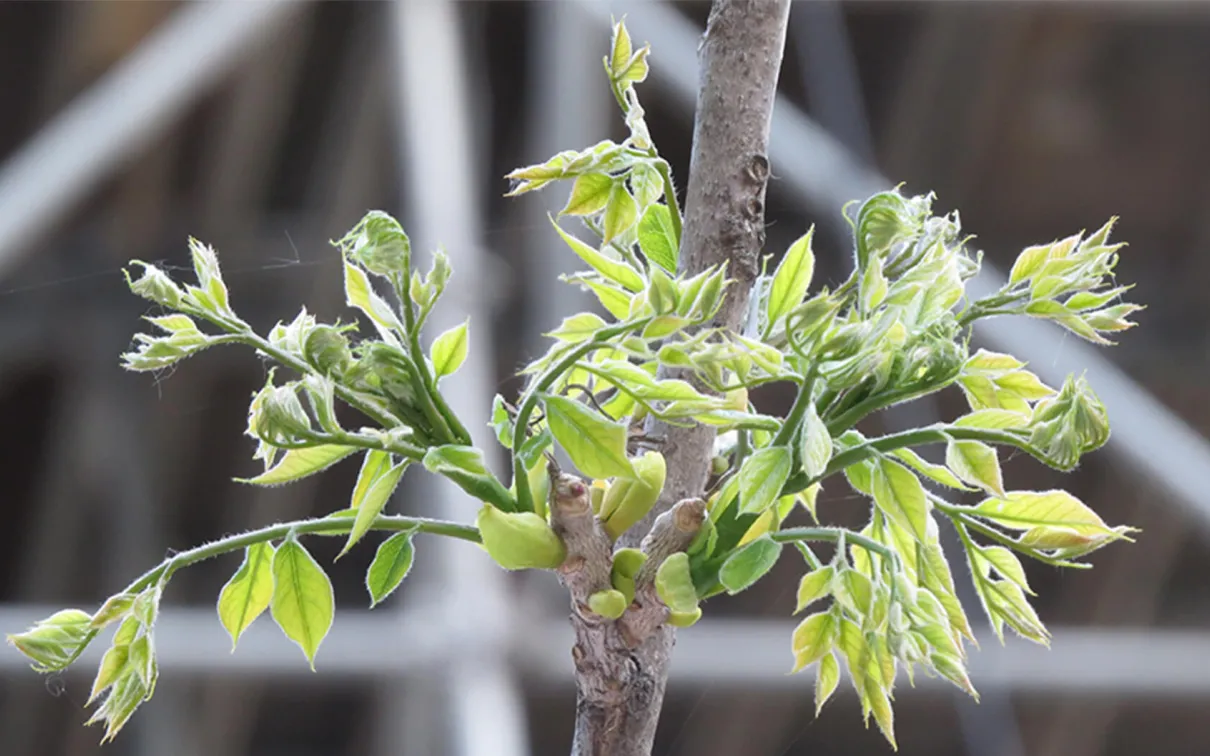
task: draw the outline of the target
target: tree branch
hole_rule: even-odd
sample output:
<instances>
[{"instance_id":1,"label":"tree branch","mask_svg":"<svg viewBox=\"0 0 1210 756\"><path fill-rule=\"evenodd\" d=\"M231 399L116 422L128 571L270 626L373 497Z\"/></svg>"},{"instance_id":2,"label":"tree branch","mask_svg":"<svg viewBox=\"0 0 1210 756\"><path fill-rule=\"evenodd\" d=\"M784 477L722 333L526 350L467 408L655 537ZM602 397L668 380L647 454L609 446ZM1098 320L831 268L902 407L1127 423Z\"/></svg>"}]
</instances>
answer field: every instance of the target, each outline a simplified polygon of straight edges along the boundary
<instances>
[{"instance_id":1,"label":"tree branch","mask_svg":"<svg viewBox=\"0 0 1210 756\"><path fill-rule=\"evenodd\" d=\"M678 271L693 276L710 266L725 263L733 282L712 325L739 331L746 320L750 291L758 273L758 258L765 241L764 214L766 186L769 173L768 138L790 7L789 0L714 0L700 53L700 83ZM647 756L651 752L668 673L674 634L664 623L635 648L600 648L612 658L577 661L578 702L573 756ZM708 477L715 431L705 426L679 428L652 421L647 434L664 437L668 473L662 499L644 521L623 535L621 546L633 546L676 501L701 497ZM607 697L589 698L601 681L587 672L616 672Z\"/></svg>"}]
</instances>

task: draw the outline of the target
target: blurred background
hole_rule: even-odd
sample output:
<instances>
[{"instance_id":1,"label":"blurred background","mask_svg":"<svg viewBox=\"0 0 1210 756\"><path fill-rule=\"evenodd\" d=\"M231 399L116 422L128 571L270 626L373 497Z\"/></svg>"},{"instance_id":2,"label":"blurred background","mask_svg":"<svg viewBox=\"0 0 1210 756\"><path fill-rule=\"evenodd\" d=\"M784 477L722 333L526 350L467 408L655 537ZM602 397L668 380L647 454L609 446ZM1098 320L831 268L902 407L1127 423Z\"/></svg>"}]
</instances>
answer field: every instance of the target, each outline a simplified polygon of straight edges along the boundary
<instances>
[{"instance_id":1,"label":"blurred background","mask_svg":"<svg viewBox=\"0 0 1210 756\"><path fill-rule=\"evenodd\" d=\"M122 373L117 361L148 308L126 290L119 270L131 257L186 267L189 234L217 247L237 311L262 330L306 307L329 321L343 312L338 255L329 245L372 207L398 215L420 252L444 245L456 276L433 332L470 314L473 358L449 385L453 400L486 446L490 395L516 393L515 369L543 348L540 333L591 301L554 279L575 266L544 218L563 204L563 189L506 201L507 170L623 133L601 69L612 14L626 13L635 43L652 42L652 77L639 89L654 137L684 186L692 132L697 40L709 8L707 2L407 2L387 3L0 2L0 476L0 630L13 632L67 604L88 609L167 554L243 528L342 509L357 469L351 463L285 489L253 490L230 480L256 470L244 431L246 403L267 367L245 349L215 349L162 376ZM896 691L900 752L936 756L1075 756L1210 753L1210 345L1210 222L1210 5L1180 4L794 2L773 132L768 241L775 254L816 222L817 281L840 282L851 258L839 207L902 180L909 192L937 191L939 212L955 208L992 265L1005 271L1018 250L1122 217L1115 236L1130 242L1118 270L1148 309L1115 350L1092 350L1051 328L1009 320L976 332L980 346L1017 353L1052 383L1084 370L1109 407L1116 435L1071 477L1057 476L1022 458L1006 464L1015 488L1067 486L1111 521L1143 528L1137 544L1098 552L1092 573L1027 566L1041 615L1056 635L1050 651L985 635L970 664L982 704L928 679ZM162 674L155 697L103 752L83 706L102 646L65 675L41 678L11 649L0 650L0 755L267 756L552 756L568 753L574 705L565 596L550 575L502 575L474 548L420 540L416 570L397 596L370 613L362 584L368 546L331 566L339 612L313 672L267 617L254 624L234 655L212 609L218 590L239 564L235 555L177 573L156 631ZM680 635L655 754L703 756L888 753L877 731L863 729L855 696L843 692L815 719L811 675L786 676L798 562L786 557L772 576L741 596L711 600L704 622ZM413 474L391 507L471 520L475 504ZM950 396L883 417L888 427L954 414L961 404ZM821 502L821 517L847 523L866 509L837 485ZM788 397L775 391L756 398L769 411L784 411ZM326 566L339 545L308 542ZM987 628L960 573L975 626Z\"/></svg>"}]
</instances>

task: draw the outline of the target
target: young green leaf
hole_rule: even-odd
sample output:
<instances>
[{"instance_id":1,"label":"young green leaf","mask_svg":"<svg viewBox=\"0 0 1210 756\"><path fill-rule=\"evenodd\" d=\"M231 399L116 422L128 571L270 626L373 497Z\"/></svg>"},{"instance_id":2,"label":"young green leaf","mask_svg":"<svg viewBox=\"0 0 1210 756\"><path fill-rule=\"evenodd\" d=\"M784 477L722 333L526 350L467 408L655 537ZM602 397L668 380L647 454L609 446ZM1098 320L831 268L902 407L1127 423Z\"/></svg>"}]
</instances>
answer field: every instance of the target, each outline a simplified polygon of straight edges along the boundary
<instances>
[{"instance_id":1,"label":"young green leaf","mask_svg":"<svg viewBox=\"0 0 1210 756\"><path fill-rule=\"evenodd\" d=\"M813 403L808 408L803 421L801 437L801 463L803 472L811 478L815 478L823 473L832 456L833 448L832 438L825 424L819 416Z\"/></svg>"},{"instance_id":2,"label":"young green leaf","mask_svg":"<svg viewBox=\"0 0 1210 756\"><path fill-rule=\"evenodd\" d=\"M799 613L816 601L828 595L831 591L831 587L835 570L834 566L828 565L812 571L804 575L800 581L797 593L797 602L795 613Z\"/></svg>"},{"instance_id":3,"label":"young green leaf","mask_svg":"<svg viewBox=\"0 0 1210 756\"><path fill-rule=\"evenodd\" d=\"M745 459L738 476L741 499L741 513L757 513L762 512L774 503L780 495L781 490L789 476L792 465L792 456L789 447L780 446L763 449Z\"/></svg>"},{"instance_id":4,"label":"young green leaf","mask_svg":"<svg viewBox=\"0 0 1210 756\"><path fill-rule=\"evenodd\" d=\"M1004 495L1003 480L995 448L978 441L952 441L947 444L946 464L961 480L998 495Z\"/></svg>"},{"instance_id":5,"label":"young green leaf","mask_svg":"<svg viewBox=\"0 0 1210 756\"><path fill-rule=\"evenodd\" d=\"M357 505L357 511L354 522L345 545L337 558L347 553L368 531L382 511L397 487L402 476L410 462L405 460L385 469L379 468L374 481L370 482L363 499ZM362 482L358 480L359 488Z\"/></svg>"},{"instance_id":6,"label":"young green leaf","mask_svg":"<svg viewBox=\"0 0 1210 756\"><path fill-rule=\"evenodd\" d=\"M392 457L388 452L377 450L370 450L365 456L356 482L352 494L349 508L355 510L360 508L370 490L382 474L392 466Z\"/></svg>"},{"instance_id":7,"label":"young green leaf","mask_svg":"<svg viewBox=\"0 0 1210 756\"><path fill-rule=\"evenodd\" d=\"M547 412L547 423L555 439L582 473L592 478L633 477L634 471L626 453L627 425L622 422L613 422L580 403L565 397L549 395L544 398Z\"/></svg>"},{"instance_id":8,"label":"young green leaf","mask_svg":"<svg viewBox=\"0 0 1210 756\"><path fill-rule=\"evenodd\" d=\"M609 200L615 181L611 176L601 173L585 173L578 177L574 182L569 200L560 214L564 215L581 216L592 215L604 209Z\"/></svg>"},{"instance_id":9,"label":"young green leaf","mask_svg":"<svg viewBox=\"0 0 1210 756\"><path fill-rule=\"evenodd\" d=\"M641 218L638 228L638 240L642 251L646 258L670 273L675 273L679 254L679 243L673 226L669 206L662 204L653 204L648 207Z\"/></svg>"},{"instance_id":10,"label":"young green leaf","mask_svg":"<svg viewBox=\"0 0 1210 756\"><path fill-rule=\"evenodd\" d=\"M926 495L922 485L916 475L901 465L888 459L884 459L879 463L878 473L873 476L873 497L878 508L901 527L922 541L926 538L929 507Z\"/></svg>"},{"instance_id":11,"label":"young green leaf","mask_svg":"<svg viewBox=\"0 0 1210 756\"><path fill-rule=\"evenodd\" d=\"M236 478L237 482L267 486L273 486L295 481L326 469L359 450L357 447L333 444L327 444L307 448L288 450L276 465L264 473L251 479Z\"/></svg>"},{"instance_id":12,"label":"young green leaf","mask_svg":"<svg viewBox=\"0 0 1210 756\"><path fill-rule=\"evenodd\" d=\"M1025 530L1040 526L1053 526L1070 528L1083 533L1117 535L1096 513L1071 494L1061 490L1037 492L1010 492L1002 498L989 498L979 504L970 513L992 520L998 524L1012 529Z\"/></svg>"},{"instance_id":13,"label":"young green leaf","mask_svg":"<svg viewBox=\"0 0 1210 756\"><path fill-rule=\"evenodd\" d=\"M334 596L330 581L320 566L292 534L274 553L272 565L274 591L271 603L271 615L287 637L302 649L313 670L316 652L330 629L334 616Z\"/></svg>"},{"instance_id":14,"label":"young green leaf","mask_svg":"<svg viewBox=\"0 0 1210 756\"><path fill-rule=\"evenodd\" d=\"M766 322L769 328L779 320L802 301L808 290L813 277L815 258L811 247L813 232L813 227L790 246L774 274L767 301Z\"/></svg>"},{"instance_id":15,"label":"young green leaf","mask_svg":"<svg viewBox=\"0 0 1210 756\"><path fill-rule=\"evenodd\" d=\"M1027 593L1034 595L1030 588L1021 562L1013 552L1001 546L978 547L978 555L989 563L1000 575L1017 584Z\"/></svg>"},{"instance_id":16,"label":"young green leaf","mask_svg":"<svg viewBox=\"0 0 1210 756\"><path fill-rule=\"evenodd\" d=\"M839 665L834 654L829 653L821 657L817 673L815 689L816 717L820 713L823 707L835 690L839 681Z\"/></svg>"},{"instance_id":17,"label":"young green leaf","mask_svg":"<svg viewBox=\"0 0 1210 756\"><path fill-rule=\"evenodd\" d=\"M430 357L436 378L440 378L454 373L466 359L468 351L468 321L463 323L448 330L439 335L432 344Z\"/></svg>"},{"instance_id":18,"label":"young green leaf","mask_svg":"<svg viewBox=\"0 0 1210 756\"><path fill-rule=\"evenodd\" d=\"M371 598L371 609L384 600L402 583L412 567L414 553L412 540L415 530L410 530L394 534L380 545L366 575L366 585Z\"/></svg>"},{"instance_id":19,"label":"young green leaf","mask_svg":"<svg viewBox=\"0 0 1210 756\"><path fill-rule=\"evenodd\" d=\"M638 209L635 201L622 182L618 182L613 188L604 215L603 240L606 244L624 233L635 225Z\"/></svg>"},{"instance_id":20,"label":"young green leaf","mask_svg":"<svg viewBox=\"0 0 1210 756\"><path fill-rule=\"evenodd\" d=\"M398 318L385 300L375 293L367 275L361 268L346 260L344 265L346 302L349 306L355 307L365 313L375 325L382 339L388 343L398 347L399 341L395 334L403 330Z\"/></svg>"},{"instance_id":21,"label":"young green leaf","mask_svg":"<svg viewBox=\"0 0 1210 756\"><path fill-rule=\"evenodd\" d=\"M830 652L837 639L838 631L835 614L829 611L814 614L807 617L796 627L792 637L792 648L795 658L795 663L792 673L798 672L813 663L821 659Z\"/></svg>"},{"instance_id":22,"label":"young green leaf","mask_svg":"<svg viewBox=\"0 0 1210 756\"><path fill-rule=\"evenodd\" d=\"M719 581L728 592L733 595L747 589L772 569L781 552L782 545L774 541L766 534L752 541L737 551L731 554L720 569Z\"/></svg>"},{"instance_id":23,"label":"young green leaf","mask_svg":"<svg viewBox=\"0 0 1210 756\"><path fill-rule=\"evenodd\" d=\"M552 218L551 223L561 237L576 254L595 270L607 279L620 285L632 292L642 292L645 287L645 282L639 274L627 264L611 259L582 241L564 232Z\"/></svg>"},{"instance_id":24,"label":"young green leaf","mask_svg":"<svg viewBox=\"0 0 1210 756\"><path fill-rule=\"evenodd\" d=\"M973 490L961 481L945 466L931 463L921 457L915 452L909 448L893 450L892 454L918 473L942 485L961 490Z\"/></svg>"},{"instance_id":25,"label":"young green leaf","mask_svg":"<svg viewBox=\"0 0 1210 756\"><path fill-rule=\"evenodd\" d=\"M578 313L563 320L558 329L544 335L569 343L579 343L593 338L597 331L606 327L606 322L594 313Z\"/></svg>"},{"instance_id":26,"label":"young green leaf","mask_svg":"<svg viewBox=\"0 0 1210 756\"><path fill-rule=\"evenodd\" d=\"M221 590L217 604L217 609L220 621L231 637L233 651L245 629L268 608L274 589L272 566L275 551L271 543L264 542L251 545L246 550L244 560L239 569Z\"/></svg>"}]
</instances>

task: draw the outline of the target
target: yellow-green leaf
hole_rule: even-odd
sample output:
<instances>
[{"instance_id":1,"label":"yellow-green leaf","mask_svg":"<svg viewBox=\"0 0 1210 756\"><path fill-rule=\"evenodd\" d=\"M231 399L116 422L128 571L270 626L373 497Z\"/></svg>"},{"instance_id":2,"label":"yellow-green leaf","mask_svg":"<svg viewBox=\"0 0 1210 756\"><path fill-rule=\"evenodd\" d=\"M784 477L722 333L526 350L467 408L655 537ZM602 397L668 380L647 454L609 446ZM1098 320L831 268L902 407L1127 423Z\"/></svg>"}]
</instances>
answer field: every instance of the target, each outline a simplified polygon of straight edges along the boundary
<instances>
[{"instance_id":1,"label":"yellow-green leaf","mask_svg":"<svg viewBox=\"0 0 1210 756\"><path fill-rule=\"evenodd\" d=\"M1003 480L995 448L978 441L952 441L947 445L946 458L946 465L963 481L998 495L1004 495Z\"/></svg>"},{"instance_id":2,"label":"yellow-green leaf","mask_svg":"<svg viewBox=\"0 0 1210 756\"><path fill-rule=\"evenodd\" d=\"M580 313L565 318L556 330L544 335L569 343L579 343L592 338L598 330L607 327L605 321L593 313Z\"/></svg>"},{"instance_id":3,"label":"yellow-green leaf","mask_svg":"<svg viewBox=\"0 0 1210 756\"><path fill-rule=\"evenodd\" d=\"M829 565L812 571L804 575L800 581L797 593L797 605L794 613L801 612L814 602L830 594L832 581L835 573L834 567Z\"/></svg>"},{"instance_id":4,"label":"yellow-green leaf","mask_svg":"<svg viewBox=\"0 0 1210 756\"><path fill-rule=\"evenodd\" d=\"M380 545L366 574L366 585L371 598L371 608L379 604L393 592L407 576L413 563L414 551L412 540L414 529L394 534Z\"/></svg>"},{"instance_id":5,"label":"yellow-green leaf","mask_svg":"<svg viewBox=\"0 0 1210 756\"><path fill-rule=\"evenodd\" d=\"M839 680L839 665L834 654L830 653L821 658L816 677L815 690L816 716L818 716L822 709L837 687Z\"/></svg>"},{"instance_id":6,"label":"yellow-green leaf","mask_svg":"<svg viewBox=\"0 0 1210 756\"><path fill-rule=\"evenodd\" d=\"M271 615L287 637L302 649L313 669L317 650L329 631L334 617L334 596L330 580L317 562L294 537L289 537L275 552L272 565L274 591L271 603Z\"/></svg>"},{"instance_id":7,"label":"yellow-green leaf","mask_svg":"<svg viewBox=\"0 0 1210 756\"><path fill-rule=\"evenodd\" d=\"M564 232L552 218L551 222L560 236L577 255L595 270L607 279L616 283L633 292L643 291L645 287L645 282L638 272L626 264L610 258L578 239Z\"/></svg>"},{"instance_id":8,"label":"yellow-green leaf","mask_svg":"<svg viewBox=\"0 0 1210 756\"><path fill-rule=\"evenodd\" d=\"M685 552L677 552L667 557L660 565L654 581L658 597L672 612L691 613L697 608L698 598L691 576L689 558Z\"/></svg>"},{"instance_id":9,"label":"yellow-green leaf","mask_svg":"<svg viewBox=\"0 0 1210 756\"><path fill-rule=\"evenodd\" d=\"M262 474L250 479L236 478L238 482L267 486L279 485L297 480L326 469L357 451L357 447L333 444L326 444L307 448L287 450L285 454L274 467Z\"/></svg>"},{"instance_id":10,"label":"yellow-green leaf","mask_svg":"<svg viewBox=\"0 0 1210 756\"><path fill-rule=\"evenodd\" d=\"M634 226L637 219L638 208L636 203L623 183L619 182L613 187L609 201L605 209L603 229L603 242L608 243Z\"/></svg>"},{"instance_id":11,"label":"yellow-green leaf","mask_svg":"<svg viewBox=\"0 0 1210 756\"><path fill-rule=\"evenodd\" d=\"M815 260L811 246L814 227L791 245L779 265L773 277L767 302L766 321L770 326L775 323L787 313L803 301L812 280Z\"/></svg>"},{"instance_id":12,"label":"yellow-green leaf","mask_svg":"<svg viewBox=\"0 0 1210 756\"><path fill-rule=\"evenodd\" d=\"M822 658L831 651L837 637L836 618L832 611L813 614L804 619L795 629L792 638L792 648L795 658L795 663L792 673L796 673Z\"/></svg>"},{"instance_id":13,"label":"yellow-green leaf","mask_svg":"<svg viewBox=\"0 0 1210 756\"><path fill-rule=\"evenodd\" d=\"M1086 534L1116 534L1096 513L1071 494L1061 490L1037 492L1012 492L1001 498L990 498L980 503L971 513L992 520L1005 527L1023 530L1028 530L1038 526L1050 526L1067 527Z\"/></svg>"},{"instance_id":14,"label":"yellow-green leaf","mask_svg":"<svg viewBox=\"0 0 1210 756\"><path fill-rule=\"evenodd\" d=\"M243 563L221 591L217 603L217 609L220 621L231 637L233 652L242 633L269 605L274 589L272 566L274 550L272 545L266 542L251 545L246 550Z\"/></svg>"},{"instance_id":15,"label":"yellow-green leaf","mask_svg":"<svg viewBox=\"0 0 1210 756\"><path fill-rule=\"evenodd\" d=\"M936 482L949 487L961 490L973 490L962 482L945 466L931 463L921 457L915 452L909 448L902 448L891 452L898 458L918 473Z\"/></svg>"},{"instance_id":16,"label":"yellow-green leaf","mask_svg":"<svg viewBox=\"0 0 1210 756\"><path fill-rule=\"evenodd\" d=\"M551 395L545 398L548 426L555 439L567 453L581 473L592 478L633 477L634 472L626 451L628 427L625 423L612 421L580 403L565 397Z\"/></svg>"},{"instance_id":17,"label":"yellow-green leaf","mask_svg":"<svg viewBox=\"0 0 1210 756\"><path fill-rule=\"evenodd\" d=\"M581 216L594 214L604 209L609 200L615 182L611 176L601 173L587 173L578 177L575 181L567 204L560 213L564 215Z\"/></svg>"},{"instance_id":18,"label":"yellow-green leaf","mask_svg":"<svg viewBox=\"0 0 1210 756\"><path fill-rule=\"evenodd\" d=\"M745 513L759 513L771 506L779 498L782 488L789 476L792 465L792 457L790 449L784 446L764 448L745 459L738 476L741 499L741 511Z\"/></svg>"},{"instance_id":19,"label":"yellow-green leaf","mask_svg":"<svg viewBox=\"0 0 1210 756\"><path fill-rule=\"evenodd\" d=\"M1022 564L1013 552L1001 546L989 546L978 549L979 556L987 561L999 574L1017 584L1026 592L1032 595L1033 591L1029 587Z\"/></svg>"},{"instance_id":20,"label":"yellow-green leaf","mask_svg":"<svg viewBox=\"0 0 1210 756\"><path fill-rule=\"evenodd\" d=\"M468 351L468 321L463 323L448 330L439 335L432 344L430 357L436 377L440 378L454 373L466 359Z\"/></svg>"},{"instance_id":21,"label":"yellow-green leaf","mask_svg":"<svg viewBox=\"0 0 1210 756\"><path fill-rule=\"evenodd\" d=\"M879 464L878 471L872 478L873 497L878 508L894 521L921 541L926 538L929 507L926 495L922 485L914 473L901 465L888 459L884 459Z\"/></svg>"},{"instance_id":22,"label":"yellow-green leaf","mask_svg":"<svg viewBox=\"0 0 1210 756\"><path fill-rule=\"evenodd\" d=\"M955 426L992 429L1022 428L1029 424L1029 417L1022 413L1006 409L983 409L968 414L959 418L954 422Z\"/></svg>"},{"instance_id":23,"label":"yellow-green leaf","mask_svg":"<svg viewBox=\"0 0 1210 756\"><path fill-rule=\"evenodd\" d=\"M343 556L363 537L383 510L396 488L409 462L405 460L385 469L378 468L374 479L365 490L364 498L357 504L357 511L354 522L345 545L338 556ZM360 489L362 482L359 478L358 486Z\"/></svg>"}]
</instances>

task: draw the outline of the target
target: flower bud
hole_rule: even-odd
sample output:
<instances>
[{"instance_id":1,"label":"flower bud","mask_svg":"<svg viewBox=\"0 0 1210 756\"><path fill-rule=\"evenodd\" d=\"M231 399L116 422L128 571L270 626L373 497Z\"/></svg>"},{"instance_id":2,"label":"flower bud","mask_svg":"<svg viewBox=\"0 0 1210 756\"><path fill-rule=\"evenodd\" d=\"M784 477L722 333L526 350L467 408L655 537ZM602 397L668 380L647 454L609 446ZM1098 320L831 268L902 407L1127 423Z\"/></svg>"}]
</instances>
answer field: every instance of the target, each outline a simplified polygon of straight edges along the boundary
<instances>
[{"instance_id":1,"label":"flower bud","mask_svg":"<svg viewBox=\"0 0 1210 756\"><path fill-rule=\"evenodd\" d=\"M177 308L185 294L171 279L168 275L155 266L139 261L132 261L132 263L143 266L143 275L137 280L132 280L129 271L123 270L128 285L132 292L139 296L170 308Z\"/></svg>"},{"instance_id":2,"label":"flower bud","mask_svg":"<svg viewBox=\"0 0 1210 756\"><path fill-rule=\"evenodd\" d=\"M632 461L637 479L616 479L606 494L601 505L601 519L608 535L615 540L624 532L644 517L656 503L662 490L666 474L666 463L663 455L655 451L649 451Z\"/></svg>"},{"instance_id":3,"label":"flower bud","mask_svg":"<svg viewBox=\"0 0 1210 756\"><path fill-rule=\"evenodd\" d=\"M532 512L506 513L486 503L478 513L477 522L484 546L493 559L502 567L509 570L530 569L553 569L561 565L566 556L565 546L550 526L543 518Z\"/></svg>"},{"instance_id":4,"label":"flower bud","mask_svg":"<svg viewBox=\"0 0 1210 756\"><path fill-rule=\"evenodd\" d=\"M312 329L305 339L304 354L308 362L325 374L341 374L352 360L348 339L332 326L321 325Z\"/></svg>"}]
</instances>

